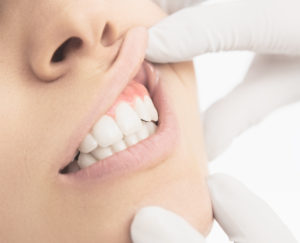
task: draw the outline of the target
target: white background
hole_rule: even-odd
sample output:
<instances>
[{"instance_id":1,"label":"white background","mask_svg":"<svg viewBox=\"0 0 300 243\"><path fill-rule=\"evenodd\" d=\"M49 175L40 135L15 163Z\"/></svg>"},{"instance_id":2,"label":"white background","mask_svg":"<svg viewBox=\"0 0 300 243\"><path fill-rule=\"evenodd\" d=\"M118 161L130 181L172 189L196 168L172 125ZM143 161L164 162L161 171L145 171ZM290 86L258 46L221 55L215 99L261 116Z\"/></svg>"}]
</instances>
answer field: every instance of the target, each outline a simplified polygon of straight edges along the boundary
<instances>
[{"instance_id":1,"label":"white background","mask_svg":"<svg viewBox=\"0 0 300 243\"><path fill-rule=\"evenodd\" d=\"M259 124L249 129L236 139L226 151L209 165L210 173L221 172L234 176L244 183L249 188L268 203L281 218L294 234L298 241L300 241L300 102L279 109L268 116L265 120ZM208 54L201 56L195 60L195 64L198 81L200 106L202 111L206 109L217 100L232 90L234 86L241 82L253 58L253 54L249 52L228 52L230 53ZM212 232L206 241L209 243L217 243L230 242L219 226L215 223Z\"/></svg>"}]
</instances>

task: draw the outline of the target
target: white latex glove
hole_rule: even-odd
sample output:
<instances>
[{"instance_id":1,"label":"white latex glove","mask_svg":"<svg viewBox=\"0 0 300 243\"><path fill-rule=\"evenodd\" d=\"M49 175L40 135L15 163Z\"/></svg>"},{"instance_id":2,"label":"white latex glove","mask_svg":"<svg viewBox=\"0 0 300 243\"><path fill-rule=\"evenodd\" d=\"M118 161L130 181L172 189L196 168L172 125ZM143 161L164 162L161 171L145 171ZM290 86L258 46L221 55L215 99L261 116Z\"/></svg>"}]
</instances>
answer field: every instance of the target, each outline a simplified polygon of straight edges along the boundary
<instances>
[{"instance_id":1,"label":"white latex glove","mask_svg":"<svg viewBox=\"0 0 300 243\"><path fill-rule=\"evenodd\" d=\"M169 13L176 12L160 22L149 30L149 46L146 57L153 62L176 62L190 60L194 57L203 53L227 50L250 50L261 53L292 55L300 55L300 0L259 0L209 1L201 3L201 0L153 0ZM204 114L204 131L209 161L213 160L228 147L232 140L246 129L262 120L265 116L280 107L291 103L300 100L300 57L268 56L259 55L256 59L244 82L237 87L228 95L211 106Z\"/></svg>"},{"instance_id":2,"label":"white latex glove","mask_svg":"<svg viewBox=\"0 0 300 243\"><path fill-rule=\"evenodd\" d=\"M160 22L149 30L149 45L147 53L147 59L153 62L160 63L178 62L189 60L196 56L204 53L228 50L251 50L259 53L300 55L300 0L245 0L209 1L202 3L198 0L153 0L169 12L182 8L184 9L173 14ZM184 8L188 5L193 5L190 7Z\"/></svg>"},{"instance_id":3,"label":"white latex glove","mask_svg":"<svg viewBox=\"0 0 300 243\"><path fill-rule=\"evenodd\" d=\"M219 174L211 176L208 180L209 187L213 204L214 216L231 240L237 243L295 243L297 242L290 232L268 205L249 191L245 186L231 177ZM199 233L183 219L179 216L167 210L157 207L148 207L140 210L135 217L131 227L131 234L133 243L205 243L204 237Z\"/></svg>"},{"instance_id":4,"label":"white latex glove","mask_svg":"<svg viewBox=\"0 0 300 243\"><path fill-rule=\"evenodd\" d=\"M218 157L229 146L233 139L250 127L260 122L269 114L278 108L295 102L300 101L300 57L279 56L269 55L257 55L243 82L233 89L231 92L208 108L203 115L204 132L207 156L210 161Z\"/></svg>"}]
</instances>

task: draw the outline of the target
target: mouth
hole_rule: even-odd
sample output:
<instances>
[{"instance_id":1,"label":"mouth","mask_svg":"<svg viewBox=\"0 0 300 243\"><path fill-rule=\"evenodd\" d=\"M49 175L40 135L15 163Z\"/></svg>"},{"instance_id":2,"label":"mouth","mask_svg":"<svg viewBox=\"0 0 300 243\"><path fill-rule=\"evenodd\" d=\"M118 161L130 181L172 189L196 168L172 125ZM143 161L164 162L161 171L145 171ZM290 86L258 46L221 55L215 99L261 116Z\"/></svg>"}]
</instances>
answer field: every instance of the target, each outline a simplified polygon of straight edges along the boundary
<instances>
[{"instance_id":1,"label":"mouth","mask_svg":"<svg viewBox=\"0 0 300 243\"><path fill-rule=\"evenodd\" d=\"M91 124L89 131L80 142L78 147L74 153L74 157L69 163L58 171L65 179L78 181L78 180L98 178L102 179L114 176L119 176L145 168L151 168L163 161L171 154L175 147L178 135L176 118L170 108L169 103L158 73L154 66L144 60L137 74L127 85L106 113L99 118L95 123Z\"/></svg>"}]
</instances>

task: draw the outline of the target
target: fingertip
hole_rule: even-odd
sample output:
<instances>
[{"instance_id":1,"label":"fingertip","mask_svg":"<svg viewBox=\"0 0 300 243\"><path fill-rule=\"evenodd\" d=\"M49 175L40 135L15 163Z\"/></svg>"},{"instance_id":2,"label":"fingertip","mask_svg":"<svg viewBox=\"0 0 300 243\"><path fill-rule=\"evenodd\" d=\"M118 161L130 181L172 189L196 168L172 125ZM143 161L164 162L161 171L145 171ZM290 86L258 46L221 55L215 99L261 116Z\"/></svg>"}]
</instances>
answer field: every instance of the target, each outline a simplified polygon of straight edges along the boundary
<instances>
[{"instance_id":1,"label":"fingertip","mask_svg":"<svg viewBox=\"0 0 300 243\"><path fill-rule=\"evenodd\" d=\"M165 64L166 63L173 63L185 61L191 61L194 56L193 54L189 54L188 48L183 43L182 39L182 35L180 35L180 31L173 28L166 23L169 21L162 21L162 22L151 28L149 30L148 46L146 52L146 59L152 62L157 63Z\"/></svg>"},{"instance_id":2,"label":"fingertip","mask_svg":"<svg viewBox=\"0 0 300 243\"><path fill-rule=\"evenodd\" d=\"M131 225L130 229L131 237L134 243L150 243L148 235L152 235L153 228L153 224L156 220L155 219L157 212L158 211L156 207L146 207L148 208L143 208L138 211L135 216Z\"/></svg>"},{"instance_id":3,"label":"fingertip","mask_svg":"<svg viewBox=\"0 0 300 243\"><path fill-rule=\"evenodd\" d=\"M134 243L163 243L170 234L172 234L168 228L170 227L168 221L169 213L165 210L159 207L154 206L150 206L141 209L137 212L131 225L131 236Z\"/></svg>"},{"instance_id":4,"label":"fingertip","mask_svg":"<svg viewBox=\"0 0 300 243\"><path fill-rule=\"evenodd\" d=\"M163 39L160 35L158 30L157 32L155 29L151 29L149 30L148 41L148 45L146 51L146 59L151 62L156 63L167 63L168 61L167 55L165 49L166 49L163 43Z\"/></svg>"}]
</instances>

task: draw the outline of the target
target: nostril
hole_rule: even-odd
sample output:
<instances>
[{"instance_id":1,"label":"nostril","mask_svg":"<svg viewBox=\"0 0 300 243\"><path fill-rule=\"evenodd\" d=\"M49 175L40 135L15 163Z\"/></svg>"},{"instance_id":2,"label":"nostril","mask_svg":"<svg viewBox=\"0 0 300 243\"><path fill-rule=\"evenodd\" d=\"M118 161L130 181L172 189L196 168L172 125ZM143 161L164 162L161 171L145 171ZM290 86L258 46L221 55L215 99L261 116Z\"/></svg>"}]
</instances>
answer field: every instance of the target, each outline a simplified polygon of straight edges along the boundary
<instances>
[{"instance_id":1,"label":"nostril","mask_svg":"<svg viewBox=\"0 0 300 243\"><path fill-rule=\"evenodd\" d=\"M72 37L68 39L62 44L57 48L52 57L51 60L52 63L56 63L64 61L67 57L69 53L74 51L78 49L82 46L82 41L80 38L76 37Z\"/></svg>"}]
</instances>

